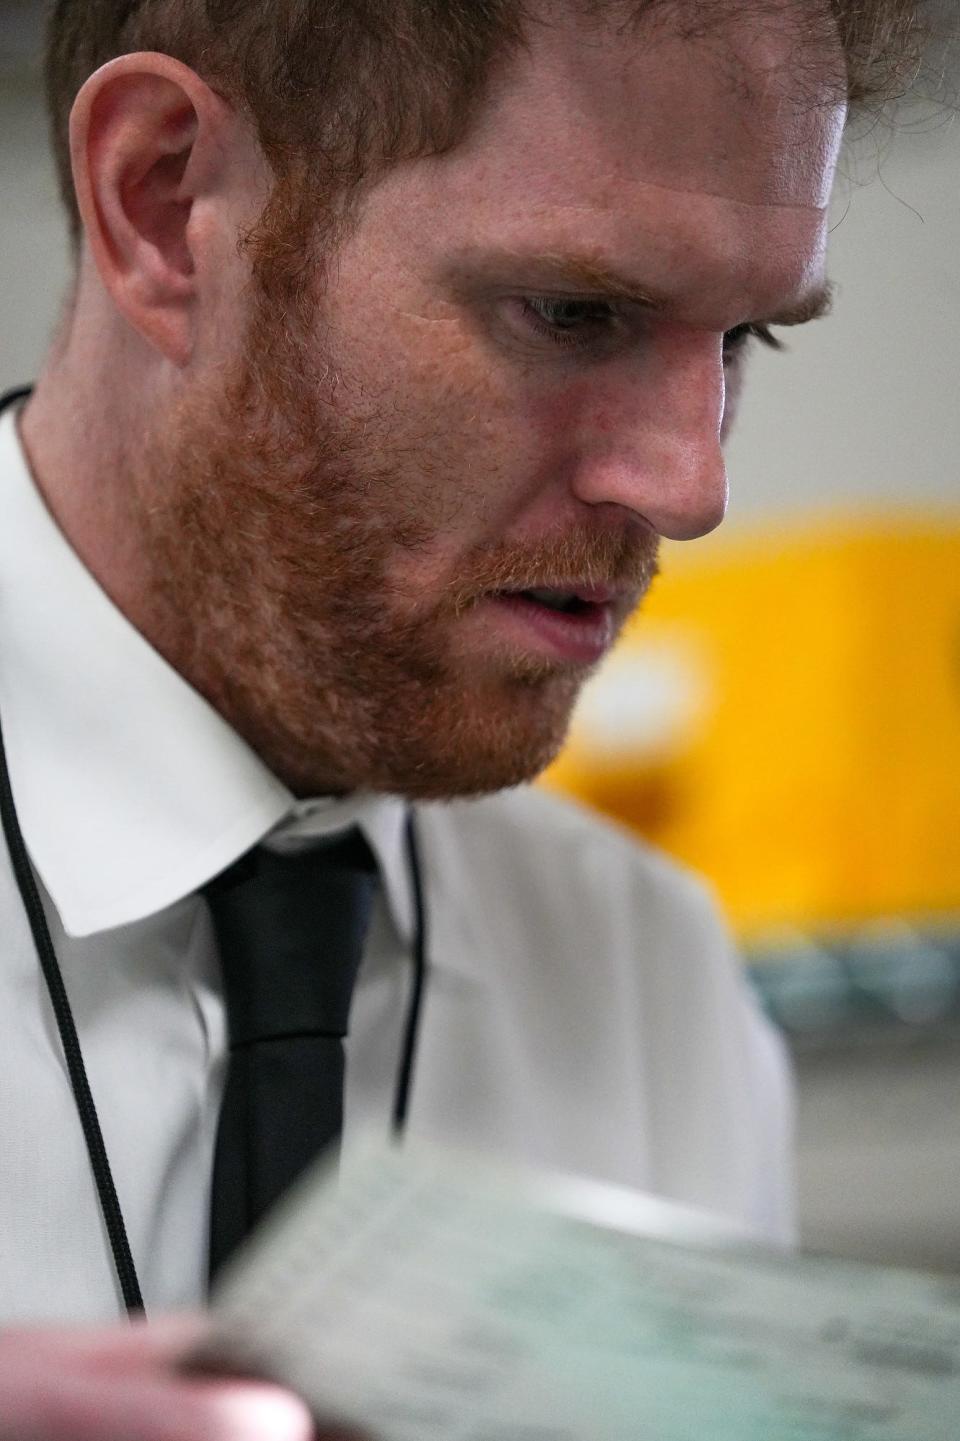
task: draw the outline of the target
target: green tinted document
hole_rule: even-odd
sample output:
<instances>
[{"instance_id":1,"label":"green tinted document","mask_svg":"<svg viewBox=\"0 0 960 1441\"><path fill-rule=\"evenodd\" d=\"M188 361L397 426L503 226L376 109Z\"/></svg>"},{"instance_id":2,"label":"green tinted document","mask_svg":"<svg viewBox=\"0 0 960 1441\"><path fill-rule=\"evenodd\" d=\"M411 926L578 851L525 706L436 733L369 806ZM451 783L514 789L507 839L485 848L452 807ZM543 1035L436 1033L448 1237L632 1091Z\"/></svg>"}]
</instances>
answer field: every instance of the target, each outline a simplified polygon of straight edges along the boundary
<instances>
[{"instance_id":1,"label":"green tinted document","mask_svg":"<svg viewBox=\"0 0 960 1441\"><path fill-rule=\"evenodd\" d=\"M719 1222L650 1198L589 1183L513 1175L468 1157L414 1148L368 1152L345 1165L339 1178L321 1170L301 1186L268 1229L235 1263L215 1300L216 1332L207 1360L274 1378L300 1391L321 1418L345 1419L383 1441L957 1441L960 1436L960 1285L945 1278L793 1256L748 1245Z\"/></svg>"}]
</instances>

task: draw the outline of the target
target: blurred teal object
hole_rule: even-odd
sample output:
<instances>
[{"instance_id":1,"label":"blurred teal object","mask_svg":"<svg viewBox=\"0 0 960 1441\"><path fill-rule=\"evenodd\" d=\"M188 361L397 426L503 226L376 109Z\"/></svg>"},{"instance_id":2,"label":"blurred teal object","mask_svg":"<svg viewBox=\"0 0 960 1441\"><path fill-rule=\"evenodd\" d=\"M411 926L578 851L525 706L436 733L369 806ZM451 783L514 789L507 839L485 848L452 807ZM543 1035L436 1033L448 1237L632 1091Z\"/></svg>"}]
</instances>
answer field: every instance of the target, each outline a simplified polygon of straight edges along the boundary
<instances>
[{"instance_id":1,"label":"blurred teal object","mask_svg":"<svg viewBox=\"0 0 960 1441\"><path fill-rule=\"evenodd\" d=\"M820 936L780 931L746 953L750 978L768 1015L797 1044L899 1034L924 1035L960 1028L960 926L914 926L901 919L874 921L851 932Z\"/></svg>"}]
</instances>

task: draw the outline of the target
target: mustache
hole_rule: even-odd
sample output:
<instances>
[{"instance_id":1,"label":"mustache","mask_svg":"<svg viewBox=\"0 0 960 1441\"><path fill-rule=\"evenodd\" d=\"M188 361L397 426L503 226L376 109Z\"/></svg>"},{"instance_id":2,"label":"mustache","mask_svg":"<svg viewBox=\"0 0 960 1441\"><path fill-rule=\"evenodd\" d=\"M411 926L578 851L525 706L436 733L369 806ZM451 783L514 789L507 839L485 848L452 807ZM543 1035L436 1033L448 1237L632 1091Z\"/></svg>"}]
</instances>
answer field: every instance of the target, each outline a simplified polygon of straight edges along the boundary
<instances>
[{"instance_id":1,"label":"mustache","mask_svg":"<svg viewBox=\"0 0 960 1441\"><path fill-rule=\"evenodd\" d=\"M590 530L583 528L525 543L501 543L471 552L448 589L445 603L459 615L493 592L580 586L584 588L610 587L622 592L645 593L658 573L659 536L647 531Z\"/></svg>"}]
</instances>

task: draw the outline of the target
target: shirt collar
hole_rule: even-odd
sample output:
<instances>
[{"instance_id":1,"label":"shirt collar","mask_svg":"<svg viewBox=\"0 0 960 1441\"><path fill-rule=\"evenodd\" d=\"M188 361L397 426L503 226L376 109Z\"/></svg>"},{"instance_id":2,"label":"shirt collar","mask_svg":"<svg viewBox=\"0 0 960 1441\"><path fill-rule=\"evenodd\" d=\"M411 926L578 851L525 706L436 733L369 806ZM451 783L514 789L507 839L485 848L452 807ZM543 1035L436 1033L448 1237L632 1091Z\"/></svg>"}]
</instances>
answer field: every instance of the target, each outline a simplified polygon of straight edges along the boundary
<instances>
[{"instance_id":1,"label":"shirt collar","mask_svg":"<svg viewBox=\"0 0 960 1441\"><path fill-rule=\"evenodd\" d=\"M103 592L58 528L33 483L17 433L13 406L0 419L0 701L0 713L13 792L26 847L69 935L84 936L142 919L191 893L272 831L278 845L358 824L380 862L391 915L403 939L410 941L412 910L404 853L404 803L393 797L366 795L298 802L214 709L155 651Z\"/></svg>"}]
</instances>

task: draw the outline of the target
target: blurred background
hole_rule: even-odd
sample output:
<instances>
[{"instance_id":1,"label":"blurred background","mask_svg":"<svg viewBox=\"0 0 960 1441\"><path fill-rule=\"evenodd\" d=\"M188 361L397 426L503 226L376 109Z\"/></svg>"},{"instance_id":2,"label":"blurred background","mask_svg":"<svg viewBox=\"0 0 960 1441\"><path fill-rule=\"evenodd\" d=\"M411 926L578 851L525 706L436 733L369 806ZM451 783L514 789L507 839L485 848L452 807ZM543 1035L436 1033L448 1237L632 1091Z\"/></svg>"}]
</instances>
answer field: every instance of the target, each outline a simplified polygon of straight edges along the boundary
<instances>
[{"instance_id":1,"label":"blurred background","mask_svg":"<svg viewBox=\"0 0 960 1441\"><path fill-rule=\"evenodd\" d=\"M543 781L596 805L709 877L741 942L758 993L791 1042L799 1080L799 1172L802 1239L811 1249L960 1273L960 130L955 108L960 62L947 45L930 49L923 86L890 121L860 119L851 134L834 203L831 272L837 290L833 317L785 337L789 350L753 354L741 421L729 451L732 508L721 532L696 544L667 546L655 592L612 659L583 694L567 749ZM37 63L41 5L35 0L0 0L0 388L34 377L68 281L68 252L51 165Z\"/></svg>"}]
</instances>

